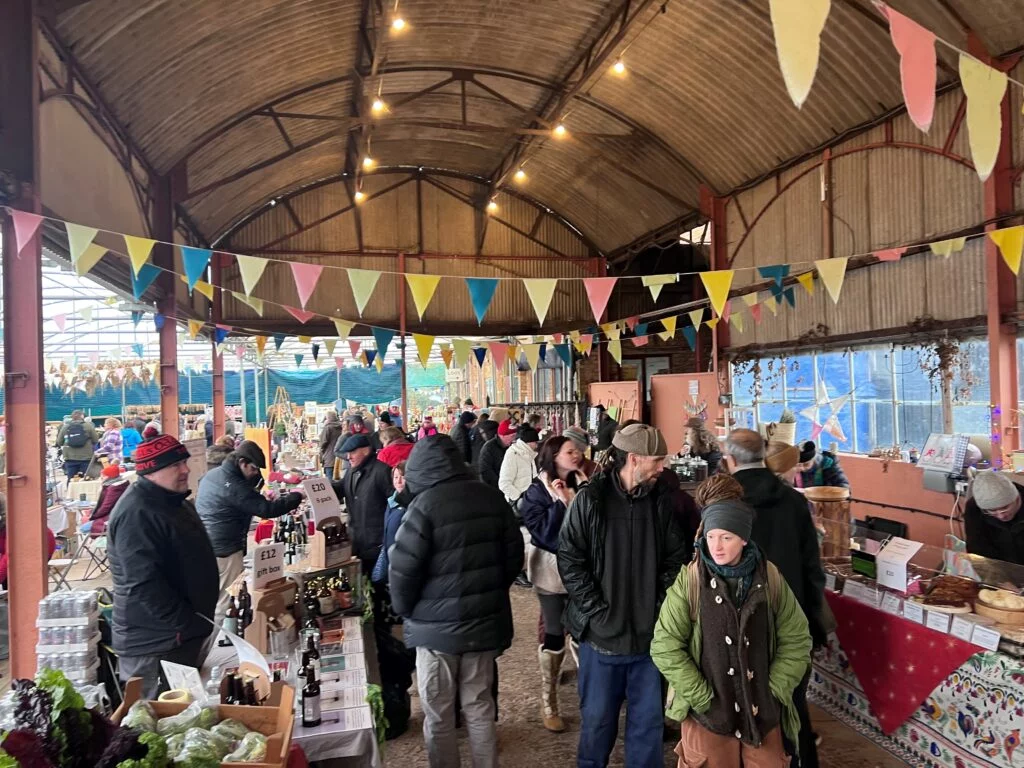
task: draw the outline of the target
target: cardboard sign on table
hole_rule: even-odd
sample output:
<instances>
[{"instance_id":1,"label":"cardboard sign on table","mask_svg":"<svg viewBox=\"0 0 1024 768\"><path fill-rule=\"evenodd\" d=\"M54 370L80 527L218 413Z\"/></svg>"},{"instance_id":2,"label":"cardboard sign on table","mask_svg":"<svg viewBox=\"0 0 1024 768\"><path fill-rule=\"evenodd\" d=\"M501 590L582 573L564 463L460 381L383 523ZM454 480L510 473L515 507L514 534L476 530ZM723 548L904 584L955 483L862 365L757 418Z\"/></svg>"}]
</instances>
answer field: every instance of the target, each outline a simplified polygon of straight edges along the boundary
<instances>
[{"instance_id":1,"label":"cardboard sign on table","mask_svg":"<svg viewBox=\"0 0 1024 768\"><path fill-rule=\"evenodd\" d=\"M262 590L269 584L285 576L284 569L284 556L285 546L282 542L257 546L253 551L253 563L252 590Z\"/></svg>"},{"instance_id":2,"label":"cardboard sign on table","mask_svg":"<svg viewBox=\"0 0 1024 768\"><path fill-rule=\"evenodd\" d=\"M877 575L876 580L879 585L905 593L907 589L907 564L922 547L923 543L910 541L899 537L892 537L876 556Z\"/></svg>"},{"instance_id":3,"label":"cardboard sign on table","mask_svg":"<svg viewBox=\"0 0 1024 768\"><path fill-rule=\"evenodd\" d=\"M340 503L329 481L324 478L314 477L303 481L302 486L310 505L312 517L317 528L321 526L322 522L330 518L339 518L340 512Z\"/></svg>"}]
</instances>

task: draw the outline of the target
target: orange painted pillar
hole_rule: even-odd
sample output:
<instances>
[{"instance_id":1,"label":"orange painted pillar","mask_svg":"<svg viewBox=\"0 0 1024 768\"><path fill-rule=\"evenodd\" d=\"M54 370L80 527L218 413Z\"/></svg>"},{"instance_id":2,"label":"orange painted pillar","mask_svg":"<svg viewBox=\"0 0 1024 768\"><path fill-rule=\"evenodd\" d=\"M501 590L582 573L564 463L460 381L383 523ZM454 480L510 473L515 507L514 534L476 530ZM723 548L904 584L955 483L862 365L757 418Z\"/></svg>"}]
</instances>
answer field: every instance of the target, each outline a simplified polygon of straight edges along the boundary
<instances>
[{"instance_id":1,"label":"orange painted pillar","mask_svg":"<svg viewBox=\"0 0 1024 768\"><path fill-rule=\"evenodd\" d=\"M225 434L226 409L225 404L224 369L223 355L218 355L215 336L211 341L212 373L212 404L214 431L214 440ZM215 252L211 260L211 276L214 287L214 296L212 304L212 318L214 324L222 322L223 313L221 285L222 287L224 256Z\"/></svg>"},{"instance_id":2,"label":"orange painted pillar","mask_svg":"<svg viewBox=\"0 0 1024 768\"><path fill-rule=\"evenodd\" d=\"M36 620L38 601L47 593L47 546L45 504L45 414L43 377L41 237L39 230L18 254L12 218L0 213L3 230L3 330L5 353L5 397L7 460L7 547L9 566L10 677L31 678L35 671ZM41 213L39 178L39 81L37 73L39 31L34 0L12 0L4 5L3 22L0 26L0 115L4 115L3 137L0 141L0 169L13 183L13 198L1 201L22 212Z\"/></svg>"}]
</instances>

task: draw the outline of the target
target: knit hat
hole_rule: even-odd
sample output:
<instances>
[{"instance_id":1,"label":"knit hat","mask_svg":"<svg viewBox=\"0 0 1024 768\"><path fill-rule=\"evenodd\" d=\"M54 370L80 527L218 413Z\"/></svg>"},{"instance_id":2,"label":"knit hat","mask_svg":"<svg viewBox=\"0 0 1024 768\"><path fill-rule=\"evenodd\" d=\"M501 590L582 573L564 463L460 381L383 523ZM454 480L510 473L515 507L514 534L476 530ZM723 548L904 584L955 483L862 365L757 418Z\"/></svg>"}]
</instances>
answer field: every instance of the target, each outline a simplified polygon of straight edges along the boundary
<instances>
[{"instance_id":1,"label":"knit hat","mask_svg":"<svg viewBox=\"0 0 1024 768\"><path fill-rule=\"evenodd\" d=\"M660 431L655 427L638 423L621 428L614 436L612 440L613 446L625 452L649 457L666 456L668 452L666 441Z\"/></svg>"},{"instance_id":2,"label":"knit hat","mask_svg":"<svg viewBox=\"0 0 1024 768\"><path fill-rule=\"evenodd\" d=\"M751 536L754 514L753 508L741 500L735 499L715 501L703 509L702 513L703 529L705 533L715 530L725 530L738 536L745 541L749 541Z\"/></svg>"},{"instance_id":3,"label":"knit hat","mask_svg":"<svg viewBox=\"0 0 1024 768\"><path fill-rule=\"evenodd\" d=\"M267 468L266 457L261 447L253 441L245 440L240 444L236 450L237 457L245 460L261 469Z\"/></svg>"},{"instance_id":4,"label":"knit hat","mask_svg":"<svg viewBox=\"0 0 1024 768\"><path fill-rule=\"evenodd\" d=\"M184 445L171 435L160 435L145 441L138 446L135 453L135 470L138 475L146 475L189 459L189 451Z\"/></svg>"},{"instance_id":5,"label":"knit hat","mask_svg":"<svg viewBox=\"0 0 1024 768\"><path fill-rule=\"evenodd\" d=\"M518 439L525 443L538 442L539 440L539 434L536 429L527 425L521 425L517 431Z\"/></svg>"},{"instance_id":6,"label":"knit hat","mask_svg":"<svg viewBox=\"0 0 1024 768\"><path fill-rule=\"evenodd\" d=\"M378 417L380 422L389 426L392 425L392 419L391 414L387 412L383 412Z\"/></svg>"},{"instance_id":7,"label":"knit hat","mask_svg":"<svg viewBox=\"0 0 1024 768\"><path fill-rule=\"evenodd\" d=\"M805 441L800 447L799 462L804 463L810 461L817 455L817 445L812 441Z\"/></svg>"},{"instance_id":8,"label":"knit hat","mask_svg":"<svg viewBox=\"0 0 1024 768\"><path fill-rule=\"evenodd\" d=\"M974 478L972 491L974 500L982 510L996 510L1010 505L1019 497L1018 489L1005 473L993 470L981 472Z\"/></svg>"},{"instance_id":9,"label":"knit hat","mask_svg":"<svg viewBox=\"0 0 1024 768\"><path fill-rule=\"evenodd\" d=\"M767 468L774 473L783 474L797 465L800 461L800 449L796 447L780 441L772 441L767 442L764 461Z\"/></svg>"},{"instance_id":10,"label":"knit hat","mask_svg":"<svg viewBox=\"0 0 1024 768\"><path fill-rule=\"evenodd\" d=\"M510 419L505 419L499 423L497 434L500 436L516 435L516 428Z\"/></svg>"},{"instance_id":11,"label":"knit hat","mask_svg":"<svg viewBox=\"0 0 1024 768\"><path fill-rule=\"evenodd\" d=\"M461 424L466 425L470 424L477 420L477 416L471 411L465 411L460 415L459 420Z\"/></svg>"},{"instance_id":12,"label":"knit hat","mask_svg":"<svg viewBox=\"0 0 1024 768\"><path fill-rule=\"evenodd\" d=\"M590 447L590 439L588 433L579 426L572 425L563 430L563 436L567 437L583 449Z\"/></svg>"},{"instance_id":13,"label":"knit hat","mask_svg":"<svg viewBox=\"0 0 1024 768\"><path fill-rule=\"evenodd\" d=\"M160 435L160 425L155 422L150 422L145 425L141 434L144 440L150 440Z\"/></svg>"}]
</instances>

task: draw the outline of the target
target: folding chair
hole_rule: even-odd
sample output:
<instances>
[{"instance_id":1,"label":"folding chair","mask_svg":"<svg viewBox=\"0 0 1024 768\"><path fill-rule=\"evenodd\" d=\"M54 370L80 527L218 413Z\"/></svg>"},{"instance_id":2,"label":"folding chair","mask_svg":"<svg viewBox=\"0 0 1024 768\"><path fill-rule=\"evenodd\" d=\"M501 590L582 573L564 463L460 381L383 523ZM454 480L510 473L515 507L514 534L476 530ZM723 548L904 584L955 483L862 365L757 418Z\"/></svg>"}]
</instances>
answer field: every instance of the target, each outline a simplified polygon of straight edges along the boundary
<instances>
[{"instance_id":1,"label":"folding chair","mask_svg":"<svg viewBox=\"0 0 1024 768\"><path fill-rule=\"evenodd\" d=\"M50 582L52 585L52 591L57 591L63 588L72 591L72 587L68 581L67 577L70 570L76 561L70 557L48 560L48 573Z\"/></svg>"},{"instance_id":2,"label":"folding chair","mask_svg":"<svg viewBox=\"0 0 1024 768\"><path fill-rule=\"evenodd\" d=\"M77 560L87 556L89 561L81 581L87 581L104 573L109 569L107 554L107 538L105 534L95 536L87 532L79 531L79 544L73 559Z\"/></svg>"}]
</instances>

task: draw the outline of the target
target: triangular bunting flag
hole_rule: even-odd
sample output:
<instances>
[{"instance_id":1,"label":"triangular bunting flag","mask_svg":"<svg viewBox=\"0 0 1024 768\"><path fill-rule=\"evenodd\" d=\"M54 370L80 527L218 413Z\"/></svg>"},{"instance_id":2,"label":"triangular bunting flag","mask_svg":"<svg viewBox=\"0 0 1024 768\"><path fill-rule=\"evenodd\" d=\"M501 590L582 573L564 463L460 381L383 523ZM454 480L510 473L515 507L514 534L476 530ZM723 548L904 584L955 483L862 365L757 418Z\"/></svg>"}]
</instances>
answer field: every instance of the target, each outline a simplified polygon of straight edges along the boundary
<instances>
[{"instance_id":1,"label":"triangular bunting flag","mask_svg":"<svg viewBox=\"0 0 1024 768\"><path fill-rule=\"evenodd\" d=\"M526 358L529 368L534 371L538 370L540 357L540 344L525 344L522 348Z\"/></svg>"},{"instance_id":2,"label":"triangular bunting flag","mask_svg":"<svg viewBox=\"0 0 1024 768\"><path fill-rule=\"evenodd\" d=\"M91 322L93 314L93 310L92 307L84 307L79 313L82 320L87 323Z\"/></svg>"},{"instance_id":3,"label":"triangular bunting flag","mask_svg":"<svg viewBox=\"0 0 1024 768\"><path fill-rule=\"evenodd\" d=\"M386 328L372 327L372 333L375 340L378 354L382 360L386 357L389 346L395 335L395 332Z\"/></svg>"},{"instance_id":4,"label":"triangular bunting flag","mask_svg":"<svg viewBox=\"0 0 1024 768\"><path fill-rule=\"evenodd\" d=\"M342 369L344 365L344 360L342 356L337 356L334 358L336 365L336 369Z\"/></svg>"},{"instance_id":5,"label":"triangular bunting flag","mask_svg":"<svg viewBox=\"0 0 1024 768\"><path fill-rule=\"evenodd\" d=\"M756 304L750 308L751 314L754 319L756 324L760 324L762 319L762 305Z\"/></svg>"},{"instance_id":6,"label":"triangular bunting flag","mask_svg":"<svg viewBox=\"0 0 1024 768\"><path fill-rule=\"evenodd\" d=\"M675 335L678 316L673 316L666 318L662 318L660 322L663 324L664 331L658 334L663 341L667 341Z\"/></svg>"},{"instance_id":7,"label":"triangular bunting flag","mask_svg":"<svg viewBox=\"0 0 1024 768\"><path fill-rule=\"evenodd\" d=\"M987 180L995 165L999 150L1002 132L1002 113L1001 106L1008 82L1007 74L982 63L965 53L960 53L959 68L961 84L967 99L966 117L969 143L974 164L981 181Z\"/></svg>"},{"instance_id":8,"label":"triangular bunting flag","mask_svg":"<svg viewBox=\"0 0 1024 768\"><path fill-rule=\"evenodd\" d=\"M288 306L283 306L284 309L292 316L302 324L306 323L316 315L315 313Z\"/></svg>"},{"instance_id":9,"label":"triangular bunting flag","mask_svg":"<svg viewBox=\"0 0 1024 768\"><path fill-rule=\"evenodd\" d=\"M355 323L335 318L332 318L334 324L336 328L337 334L340 340L345 341L354 327Z\"/></svg>"},{"instance_id":10,"label":"triangular bunting flag","mask_svg":"<svg viewBox=\"0 0 1024 768\"><path fill-rule=\"evenodd\" d=\"M134 274L138 274L143 265L147 263L149 259L156 241L151 239L128 235L122 235L130 258L132 269Z\"/></svg>"},{"instance_id":11,"label":"triangular bunting flag","mask_svg":"<svg viewBox=\"0 0 1024 768\"><path fill-rule=\"evenodd\" d=\"M362 317L362 312L371 296L380 277L381 271L357 269L351 268L347 270L350 284L353 294L358 314Z\"/></svg>"},{"instance_id":12,"label":"triangular bunting flag","mask_svg":"<svg viewBox=\"0 0 1024 768\"><path fill-rule=\"evenodd\" d=\"M259 316L263 317L264 307L264 300L254 297L248 296L244 293L231 291L233 297L239 301L245 304L255 311Z\"/></svg>"},{"instance_id":13,"label":"triangular bunting flag","mask_svg":"<svg viewBox=\"0 0 1024 768\"><path fill-rule=\"evenodd\" d=\"M788 93L796 106L800 108L807 97L814 80L820 53L821 35L830 10L830 0L770 0L769 5L779 64Z\"/></svg>"},{"instance_id":14,"label":"triangular bunting flag","mask_svg":"<svg viewBox=\"0 0 1024 768\"><path fill-rule=\"evenodd\" d=\"M65 226L69 245L69 255L73 264L78 261L98 233L98 229L68 222L65 222Z\"/></svg>"},{"instance_id":15,"label":"triangular bunting flag","mask_svg":"<svg viewBox=\"0 0 1024 768\"><path fill-rule=\"evenodd\" d=\"M104 300L104 304L108 306L115 306L118 302L118 298L115 296L111 296Z\"/></svg>"},{"instance_id":16,"label":"triangular bunting flag","mask_svg":"<svg viewBox=\"0 0 1024 768\"><path fill-rule=\"evenodd\" d=\"M718 270L720 271L701 272L700 276L713 308L720 316L722 316L734 275L734 270Z\"/></svg>"},{"instance_id":17,"label":"triangular bunting flag","mask_svg":"<svg viewBox=\"0 0 1024 768\"><path fill-rule=\"evenodd\" d=\"M704 310L703 308L695 310L688 313L690 319L692 324L694 328L699 328L703 320Z\"/></svg>"},{"instance_id":18,"label":"triangular bunting flag","mask_svg":"<svg viewBox=\"0 0 1024 768\"><path fill-rule=\"evenodd\" d=\"M15 246L19 255L38 230L43 220L43 217L34 213L12 209L9 209L9 214L12 220L14 231Z\"/></svg>"},{"instance_id":19,"label":"triangular bunting flag","mask_svg":"<svg viewBox=\"0 0 1024 768\"><path fill-rule=\"evenodd\" d=\"M782 288L785 278L789 275L790 269L790 264L780 264L778 265L773 265L758 267L758 271L762 278L773 280L777 288Z\"/></svg>"},{"instance_id":20,"label":"triangular bunting flag","mask_svg":"<svg viewBox=\"0 0 1024 768\"><path fill-rule=\"evenodd\" d=\"M421 320L435 293L441 277L437 275L412 274L406 273L405 278L412 294L414 303L420 320Z\"/></svg>"},{"instance_id":21,"label":"triangular bunting flag","mask_svg":"<svg viewBox=\"0 0 1024 768\"><path fill-rule=\"evenodd\" d=\"M768 309L773 315L777 316L778 310L776 300L773 298L769 298L760 305Z\"/></svg>"},{"instance_id":22,"label":"triangular bunting flag","mask_svg":"<svg viewBox=\"0 0 1024 768\"><path fill-rule=\"evenodd\" d=\"M244 344L238 344L235 348L235 352L237 360L243 360L245 356L245 352L246 352Z\"/></svg>"},{"instance_id":23,"label":"triangular bunting flag","mask_svg":"<svg viewBox=\"0 0 1024 768\"><path fill-rule=\"evenodd\" d=\"M634 331L638 323L639 317L637 316L631 316L624 320L626 326L630 331Z\"/></svg>"},{"instance_id":24,"label":"triangular bunting flag","mask_svg":"<svg viewBox=\"0 0 1024 768\"><path fill-rule=\"evenodd\" d=\"M203 275L207 267L212 256L212 251L207 249L203 249L186 246L179 246L185 271L185 275L190 291L193 289L196 283Z\"/></svg>"},{"instance_id":25,"label":"triangular bunting flag","mask_svg":"<svg viewBox=\"0 0 1024 768\"><path fill-rule=\"evenodd\" d=\"M547 363L546 353L547 354L547 343L539 343L539 356L541 361Z\"/></svg>"},{"instance_id":26,"label":"triangular bunting flag","mask_svg":"<svg viewBox=\"0 0 1024 768\"><path fill-rule=\"evenodd\" d=\"M312 337L307 335L300 335L296 337L300 344L308 344L312 342Z\"/></svg>"},{"instance_id":27,"label":"triangular bunting flag","mask_svg":"<svg viewBox=\"0 0 1024 768\"><path fill-rule=\"evenodd\" d=\"M456 367L461 368L465 366L468 361L471 346L469 341L465 339L453 339L452 343L454 350L454 358Z\"/></svg>"},{"instance_id":28,"label":"triangular bunting flag","mask_svg":"<svg viewBox=\"0 0 1024 768\"><path fill-rule=\"evenodd\" d=\"M450 368L452 363L453 353L452 348L441 348L440 353L445 364L446 368Z\"/></svg>"},{"instance_id":29,"label":"triangular bunting flag","mask_svg":"<svg viewBox=\"0 0 1024 768\"><path fill-rule=\"evenodd\" d=\"M304 358L304 355L300 353L296 353L294 356L296 367L300 367Z\"/></svg>"},{"instance_id":30,"label":"triangular bunting flag","mask_svg":"<svg viewBox=\"0 0 1024 768\"><path fill-rule=\"evenodd\" d=\"M348 343L350 350L351 356L356 360L359 356L361 342L357 340L353 340L349 339Z\"/></svg>"},{"instance_id":31,"label":"triangular bunting flag","mask_svg":"<svg viewBox=\"0 0 1024 768\"><path fill-rule=\"evenodd\" d=\"M649 342L648 336L634 336L632 339L633 347L639 347L646 346Z\"/></svg>"},{"instance_id":32,"label":"triangular bunting flag","mask_svg":"<svg viewBox=\"0 0 1024 768\"><path fill-rule=\"evenodd\" d=\"M605 323L600 326L602 331L607 338L613 340L620 338L621 330L617 322Z\"/></svg>"},{"instance_id":33,"label":"triangular bunting flag","mask_svg":"<svg viewBox=\"0 0 1024 768\"><path fill-rule=\"evenodd\" d=\"M157 312L154 316L154 325L157 331L161 331L165 325L166 319L164 315Z\"/></svg>"},{"instance_id":34,"label":"triangular bunting flag","mask_svg":"<svg viewBox=\"0 0 1024 768\"><path fill-rule=\"evenodd\" d=\"M636 323L633 328L633 332L636 337L648 335L648 323Z\"/></svg>"},{"instance_id":35,"label":"triangular bunting flag","mask_svg":"<svg viewBox=\"0 0 1024 768\"><path fill-rule=\"evenodd\" d=\"M907 249L908 247L904 246L878 250L874 252L875 257L881 262L892 261L899 261Z\"/></svg>"},{"instance_id":36,"label":"triangular bunting flag","mask_svg":"<svg viewBox=\"0 0 1024 768\"><path fill-rule=\"evenodd\" d=\"M790 287L784 290L784 298L791 308L795 308L795 295L794 288Z\"/></svg>"},{"instance_id":37,"label":"triangular bunting flag","mask_svg":"<svg viewBox=\"0 0 1024 768\"><path fill-rule=\"evenodd\" d=\"M144 357L144 345L141 343L134 343L132 346L133 352L140 358ZM140 373L133 368L133 372L134 370L137 377Z\"/></svg>"},{"instance_id":38,"label":"triangular bunting flag","mask_svg":"<svg viewBox=\"0 0 1024 768\"><path fill-rule=\"evenodd\" d=\"M320 344L314 342L311 346L311 353L313 357L315 362L318 362L318 357L320 348Z\"/></svg>"},{"instance_id":39,"label":"triangular bunting flag","mask_svg":"<svg viewBox=\"0 0 1024 768\"><path fill-rule=\"evenodd\" d=\"M361 350L357 359L364 367L369 367L370 363L369 359L368 359L366 351Z\"/></svg>"},{"instance_id":40,"label":"triangular bunting flag","mask_svg":"<svg viewBox=\"0 0 1024 768\"><path fill-rule=\"evenodd\" d=\"M1022 249L1024 249L1024 226L1016 226L1008 228L996 230L989 233L989 237L997 246L1007 266L1016 276L1019 272L1021 263Z\"/></svg>"},{"instance_id":41,"label":"triangular bunting flag","mask_svg":"<svg viewBox=\"0 0 1024 768\"><path fill-rule=\"evenodd\" d=\"M737 312L730 315L730 321L735 327L738 331L742 332L744 328L744 324L743 317L742 313Z\"/></svg>"},{"instance_id":42,"label":"triangular bunting flag","mask_svg":"<svg viewBox=\"0 0 1024 768\"><path fill-rule=\"evenodd\" d=\"M413 333L413 339L417 349L418 357L423 367L426 368L428 364L429 358L435 337L431 335L419 334Z\"/></svg>"},{"instance_id":43,"label":"triangular bunting flag","mask_svg":"<svg viewBox=\"0 0 1024 768\"><path fill-rule=\"evenodd\" d=\"M328 356L334 356L334 352L336 347L337 341L336 339L324 339L324 345Z\"/></svg>"},{"instance_id":44,"label":"triangular bunting flag","mask_svg":"<svg viewBox=\"0 0 1024 768\"><path fill-rule=\"evenodd\" d=\"M499 281L493 278L464 278L470 296L475 315L479 324L481 324L493 298Z\"/></svg>"},{"instance_id":45,"label":"triangular bunting flag","mask_svg":"<svg viewBox=\"0 0 1024 768\"><path fill-rule=\"evenodd\" d=\"M263 335L255 336L256 347L259 355L263 356L268 337Z\"/></svg>"},{"instance_id":46,"label":"triangular bunting flag","mask_svg":"<svg viewBox=\"0 0 1024 768\"><path fill-rule=\"evenodd\" d=\"M245 294L250 295L260 280L269 262L265 259L236 254L235 258L237 263L242 281Z\"/></svg>"},{"instance_id":47,"label":"triangular bunting flag","mask_svg":"<svg viewBox=\"0 0 1024 768\"><path fill-rule=\"evenodd\" d=\"M139 310L135 310L130 313L132 322L136 328L142 319L144 313Z\"/></svg>"},{"instance_id":48,"label":"triangular bunting flag","mask_svg":"<svg viewBox=\"0 0 1024 768\"><path fill-rule=\"evenodd\" d=\"M74 263L74 267L77 274L81 276L87 274L100 260L106 254L107 249L95 243L90 243L85 250Z\"/></svg>"},{"instance_id":49,"label":"triangular bunting flag","mask_svg":"<svg viewBox=\"0 0 1024 768\"><path fill-rule=\"evenodd\" d=\"M497 370L503 371L505 367L507 358L508 346L506 343L498 342L489 342L488 347L490 350L493 362Z\"/></svg>"},{"instance_id":50,"label":"triangular bunting flag","mask_svg":"<svg viewBox=\"0 0 1024 768\"><path fill-rule=\"evenodd\" d=\"M617 281L616 277L604 277L602 278L585 278L583 282L593 314L596 323L600 323L603 315L608 303L611 293Z\"/></svg>"},{"instance_id":51,"label":"triangular bunting flag","mask_svg":"<svg viewBox=\"0 0 1024 768\"><path fill-rule=\"evenodd\" d=\"M212 302L214 298L214 286L207 282L206 281L198 280L193 287L194 290L198 292Z\"/></svg>"},{"instance_id":52,"label":"triangular bunting flag","mask_svg":"<svg viewBox=\"0 0 1024 768\"><path fill-rule=\"evenodd\" d=\"M482 368L487 354L487 349L483 347L474 347L473 350L474 355L476 358L479 366Z\"/></svg>"},{"instance_id":53,"label":"triangular bunting flag","mask_svg":"<svg viewBox=\"0 0 1024 768\"><path fill-rule=\"evenodd\" d=\"M272 336L275 347L275 351L279 352L286 338L285 334L281 333L276 333Z\"/></svg>"},{"instance_id":54,"label":"triangular bunting flag","mask_svg":"<svg viewBox=\"0 0 1024 768\"><path fill-rule=\"evenodd\" d=\"M834 304L838 301L845 278L848 261L848 257L840 257L815 261L815 266Z\"/></svg>"},{"instance_id":55,"label":"triangular bunting flag","mask_svg":"<svg viewBox=\"0 0 1024 768\"><path fill-rule=\"evenodd\" d=\"M931 251L937 255L941 255L948 258L951 253L960 252L965 246L967 237L960 237L936 242L929 245Z\"/></svg>"},{"instance_id":56,"label":"triangular bunting flag","mask_svg":"<svg viewBox=\"0 0 1024 768\"><path fill-rule=\"evenodd\" d=\"M649 275L641 277L643 285L649 288L653 301L657 302L661 291L665 285L677 282L677 274L671 274Z\"/></svg>"},{"instance_id":57,"label":"triangular bunting flag","mask_svg":"<svg viewBox=\"0 0 1024 768\"><path fill-rule=\"evenodd\" d=\"M374 364L379 374L383 372L384 364L383 356L377 355L374 360Z\"/></svg>"},{"instance_id":58,"label":"triangular bunting flag","mask_svg":"<svg viewBox=\"0 0 1024 768\"><path fill-rule=\"evenodd\" d=\"M290 262L290 265L301 306L304 310L315 289L324 267L320 265L298 262Z\"/></svg>"},{"instance_id":59,"label":"triangular bunting flag","mask_svg":"<svg viewBox=\"0 0 1024 768\"><path fill-rule=\"evenodd\" d=\"M61 333L63 333L65 329L66 325L67 315L63 313L56 315L52 318Z\"/></svg>"},{"instance_id":60,"label":"triangular bunting flag","mask_svg":"<svg viewBox=\"0 0 1024 768\"><path fill-rule=\"evenodd\" d=\"M805 272L797 276L797 280L805 289L809 295L813 295L815 290L814 283L814 275L812 271Z\"/></svg>"},{"instance_id":61,"label":"triangular bunting flag","mask_svg":"<svg viewBox=\"0 0 1024 768\"><path fill-rule=\"evenodd\" d=\"M681 330L691 350L696 349L697 332L696 328L692 326L684 326Z\"/></svg>"},{"instance_id":62,"label":"triangular bunting flag","mask_svg":"<svg viewBox=\"0 0 1024 768\"><path fill-rule=\"evenodd\" d=\"M570 347L568 343L562 343L554 345L557 353L567 368L572 366L572 357Z\"/></svg>"},{"instance_id":63,"label":"triangular bunting flag","mask_svg":"<svg viewBox=\"0 0 1024 768\"><path fill-rule=\"evenodd\" d=\"M920 130L926 133L930 130L933 117L936 97L937 65L935 46L936 38L935 34L903 15L882 3L876 3L882 14L888 18L892 41L900 57L901 86L908 113L911 119Z\"/></svg>"},{"instance_id":64,"label":"triangular bunting flag","mask_svg":"<svg viewBox=\"0 0 1024 768\"><path fill-rule=\"evenodd\" d=\"M365 359L365 364L368 366L372 364L377 357L377 350L371 350L367 349L362 351L362 355Z\"/></svg>"},{"instance_id":65,"label":"triangular bunting flag","mask_svg":"<svg viewBox=\"0 0 1024 768\"><path fill-rule=\"evenodd\" d=\"M214 340L216 344L221 344L225 341L229 334L229 331L225 329L217 327L214 331Z\"/></svg>"},{"instance_id":66,"label":"triangular bunting flag","mask_svg":"<svg viewBox=\"0 0 1024 768\"><path fill-rule=\"evenodd\" d=\"M621 340L613 340L608 342L608 352L618 364L621 364L622 358Z\"/></svg>"},{"instance_id":67,"label":"triangular bunting flag","mask_svg":"<svg viewBox=\"0 0 1024 768\"><path fill-rule=\"evenodd\" d=\"M190 339L195 340L204 325L202 321L189 319L188 322L188 331Z\"/></svg>"},{"instance_id":68,"label":"triangular bunting flag","mask_svg":"<svg viewBox=\"0 0 1024 768\"><path fill-rule=\"evenodd\" d=\"M588 357L589 357L592 351L593 339L593 334L585 334L581 336L581 353Z\"/></svg>"},{"instance_id":69,"label":"triangular bunting flag","mask_svg":"<svg viewBox=\"0 0 1024 768\"><path fill-rule=\"evenodd\" d=\"M713 317L709 319L705 323L710 329L714 330L717 326L719 322L720 318L718 317Z\"/></svg>"},{"instance_id":70,"label":"triangular bunting flag","mask_svg":"<svg viewBox=\"0 0 1024 768\"><path fill-rule=\"evenodd\" d=\"M744 294L741 297L744 304L748 307L752 307L758 303L758 295L756 292Z\"/></svg>"},{"instance_id":71,"label":"triangular bunting flag","mask_svg":"<svg viewBox=\"0 0 1024 768\"><path fill-rule=\"evenodd\" d=\"M557 279L524 279L523 282L538 320L538 326L543 324L558 283Z\"/></svg>"}]
</instances>

